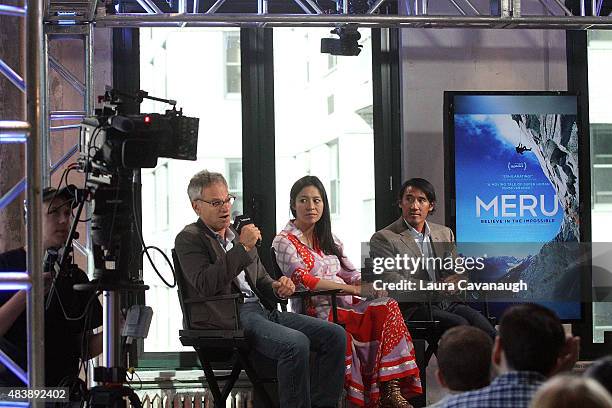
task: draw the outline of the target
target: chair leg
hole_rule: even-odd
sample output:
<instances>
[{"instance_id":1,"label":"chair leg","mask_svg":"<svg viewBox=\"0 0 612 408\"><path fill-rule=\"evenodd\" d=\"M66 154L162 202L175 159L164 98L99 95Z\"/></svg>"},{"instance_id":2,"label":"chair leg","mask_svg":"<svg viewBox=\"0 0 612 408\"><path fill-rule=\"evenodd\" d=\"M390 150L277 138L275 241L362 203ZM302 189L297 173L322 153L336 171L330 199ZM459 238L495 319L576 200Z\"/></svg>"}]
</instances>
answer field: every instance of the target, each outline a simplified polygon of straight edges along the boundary
<instances>
[{"instance_id":1,"label":"chair leg","mask_svg":"<svg viewBox=\"0 0 612 408\"><path fill-rule=\"evenodd\" d=\"M222 390L221 395L223 404L225 404L226 399L230 394L242 370L242 365L238 355L236 357L233 366L232 370L229 377L226 381Z\"/></svg>"},{"instance_id":2,"label":"chair leg","mask_svg":"<svg viewBox=\"0 0 612 408\"><path fill-rule=\"evenodd\" d=\"M207 382L210 390L213 397L215 408L223 407L225 401L222 397L217 380L216 379L214 372L211 366L208 362L202 361L202 366L205 376Z\"/></svg>"},{"instance_id":3,"label":"chair leg","mask_svg":"<svg viewBox=\"0 0 612 408\"><path fill-rule=\"evenodd\" d=\"M242 370L241 358L236 354L232 367L232 371L225 381L223 388L223 390L220 390L219 384L213 370L211 365L204 358L200 359L205 376L214 401L214 408L225 408L227 398L230 394Z\"/></svg>"},{"instance_id":4,"label":"chair leg","mask_svg":"<svg viewBox=\"0 0 612 408\"><path fill-rule=\"evenodd\" d=\"M437 343L432 340L428 340L428 344L425 353L425 366L427 366L428 365L430 360L433 355L437 354L437 347L438 349Z\"/></svg>"}]
</instances>

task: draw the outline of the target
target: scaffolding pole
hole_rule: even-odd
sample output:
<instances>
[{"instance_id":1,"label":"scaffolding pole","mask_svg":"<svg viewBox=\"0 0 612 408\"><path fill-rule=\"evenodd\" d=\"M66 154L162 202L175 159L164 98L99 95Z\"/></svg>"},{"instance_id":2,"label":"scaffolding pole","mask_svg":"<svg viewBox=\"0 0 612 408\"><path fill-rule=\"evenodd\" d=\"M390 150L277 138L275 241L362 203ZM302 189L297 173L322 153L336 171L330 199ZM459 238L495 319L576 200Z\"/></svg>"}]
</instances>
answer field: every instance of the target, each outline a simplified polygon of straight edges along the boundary
<instances>
[{"instance_id":1,"label":"scaffolding pole","mask_svg":"<svg viewBox=\"0 0 612 408\"><path fill-rule=\"evenodd\" d=\"M42 0L27 0L26 34L25 38L26 72L25 76L26 88L26 114L27 120L30 125L30 135L26 148L27 204L28 217L27 228L27 268L30 274L32 281L31 289L27 292L27 300L26 305L28 326L28 387L33 388L44 386L45 361L44 356L44 310L43 306L44 290L42 272L43 251L42 246L42 188L43 164L41 157L45 122L42 117L42 80L44 63L43 56L43 5ZM40 401L32 400L32 407L43 407Z\"/></svg>"},{"instance_id":2,"label":"scaffolding pole","mask_svg":"<svg viewBox=\"0 0 612 408\"><path fill-rule=\"evenodd\" d=\"M362 27L429 28L457 28L528 29L557 29L574 30L597 29L612 29L612 17L606 16L539 16L501 17L480 15L476 16L448 16L426 15L397 16L387 15L291 14L198 14L179 14L175 13L149 14L126 13L114 15L101 16L96 19L96 26L101 27L174 27L178 26L195 27L220 26L249 27L324 27L350 23L358 24Z\"/></svg>"}]
</instances>

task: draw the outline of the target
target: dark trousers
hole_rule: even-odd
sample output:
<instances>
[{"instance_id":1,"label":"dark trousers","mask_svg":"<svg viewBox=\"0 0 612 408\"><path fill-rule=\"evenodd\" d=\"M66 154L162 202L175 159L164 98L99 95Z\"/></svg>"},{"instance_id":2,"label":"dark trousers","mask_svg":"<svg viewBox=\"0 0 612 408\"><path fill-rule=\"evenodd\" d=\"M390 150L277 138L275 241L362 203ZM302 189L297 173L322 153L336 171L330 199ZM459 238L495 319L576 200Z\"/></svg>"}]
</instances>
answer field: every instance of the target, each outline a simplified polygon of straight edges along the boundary
<instances>
[{"instance_id":1,"label":"dark trousers","mask_svg":"<svg viewBox=\"0 0 612 408\"><path fill-rule=\"evenodd\" d=\"M240 321L247 337L255 350L266 357L277 361L277 372L280 408L335 407L342 392L344 381L345 366L346 334L341 326L323 320L289 312L271 311L266 310L257 302L243 304L240 310ZM311 352L314 352L313 365L310 361Z\"/></svg>"},{"instance_id":2,"label":"dark trousers","mask_svg":"<svg viewBox=\"0 0 612 408\"><path fill-rule=\"evenodd\" d=\"M440 303L433 303L431 306L431 312L433 319L439 321L441 333L453 327L463 325L469 325L474 326L484 331L494 339L498 333L488 319L475 309L464 303L453 302L447 305ZM425 304L412 305L402 310L404 317L408 320L429 320L430 316L429 311L429 306Z\"/></svg>"}]
</instances>

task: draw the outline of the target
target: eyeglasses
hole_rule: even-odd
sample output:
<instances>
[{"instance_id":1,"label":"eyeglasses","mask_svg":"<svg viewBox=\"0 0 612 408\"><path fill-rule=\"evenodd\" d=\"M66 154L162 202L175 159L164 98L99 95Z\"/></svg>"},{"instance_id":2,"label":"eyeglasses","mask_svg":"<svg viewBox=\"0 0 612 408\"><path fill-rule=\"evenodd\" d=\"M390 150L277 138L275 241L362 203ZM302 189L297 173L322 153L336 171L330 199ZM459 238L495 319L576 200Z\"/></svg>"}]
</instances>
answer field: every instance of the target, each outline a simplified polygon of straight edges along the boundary
<instances>
[{"instance_id":1,"label":"eyeglasses","mask_svg":"<svg viewBox=\"0 0 612 408\"><path fill-rule=\"evenodd\" d=\"M213 206L213 207L218 208L224 205L225 204L229 203L230 207L234 202L236 198L236 197L231 195L227 195L229 196L224 200L215 200L209 201L199 198L198 198L194 201L202 201Z\"/></svg>"}]
</instances>

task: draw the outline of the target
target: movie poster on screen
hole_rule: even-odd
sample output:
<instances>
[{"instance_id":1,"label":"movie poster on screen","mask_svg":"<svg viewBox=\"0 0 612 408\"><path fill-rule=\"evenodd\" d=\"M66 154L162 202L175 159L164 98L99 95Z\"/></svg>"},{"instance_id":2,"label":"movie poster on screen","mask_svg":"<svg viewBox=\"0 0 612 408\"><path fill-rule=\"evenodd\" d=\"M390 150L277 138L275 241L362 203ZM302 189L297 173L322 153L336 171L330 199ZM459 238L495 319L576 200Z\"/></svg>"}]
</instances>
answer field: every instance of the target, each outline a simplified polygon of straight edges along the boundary
<instances>
[{"instance_id":1,"label":"movie poster on screen","mask_svg":"<svg viewBox=\"0 0 612 408\"><path fill-rule=\"evenodd\" d=\"M562 274L570 260L551 250L559 242L579 242L579 206L577 96L564 95L454 95L453 104L456 216L456 236L461 251L461 242L489 244L487 268L478 278L488 282L524 279L530 284L530 295L544 301L556 301L561 293L574 290L577 282Z\"/></svg>"}]
</instances>

